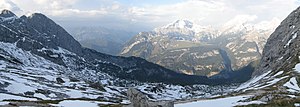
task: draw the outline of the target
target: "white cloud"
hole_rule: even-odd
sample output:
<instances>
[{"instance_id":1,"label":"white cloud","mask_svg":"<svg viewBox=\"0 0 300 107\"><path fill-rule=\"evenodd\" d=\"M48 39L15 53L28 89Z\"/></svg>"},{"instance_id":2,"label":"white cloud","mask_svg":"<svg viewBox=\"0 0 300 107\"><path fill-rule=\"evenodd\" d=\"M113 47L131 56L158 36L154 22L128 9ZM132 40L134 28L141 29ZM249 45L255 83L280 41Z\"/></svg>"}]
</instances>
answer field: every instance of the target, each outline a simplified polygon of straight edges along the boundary
<instances>
[{"instance_id":1,"label":"white cloud","mask_svg":"<svg viewBox=\"0 0 300 107\"><path fill-rule=\"evenodd\" d=\"M18 6L25 12L41 12L51 17L59 19L62 21L75 20L99 21L107 25L112 22L126 25L120 25L128 28L128 24L134 24L137 26L146 26L151 28L164 25L178 19L188 19L201 25L209 25L218 26L223 25L231 19L241 17L242 19L246 19L250 18L252 22L258 23L262 21L269 20L275 18L282 20L293 10L298 7L299 3L297 0L186 0L171 4L141 5L123 4L114 0L44 0L10 0L0 0L0 7L21 11L17 6ZM14 3L17 5L10 5Z\"/></svg>"},{"instance_id":2,"label":"white cloud","mask_svg":"<svg viewBox=\"0 0 300 107\"><path fill-rule=\"evenodd\" d=\"M32 4L33 3L39 4L37 6L47 9L52 9L56 10L57 9L61 9L72 8L72 4L73 5L79 0L32 0ZM19 3L20 0L18 0Z\"/></svg>"},{"instance_id":3,"label":"white cloud","mask_svg":"<svg viewBox=\"0 0 300 107\"><path fill-rule=\"evenodd\" d=\"M150 23L154 23L156 25L164 25L178 19L188 19L201 25L206 25L221 26L229 23L231 23L227 21L234 21L231 19L235 18L236 20L239 19L239 21L246 21L254 23L258 23L262 21L269 20L276 18L283 20L291 11L295 9L299 6L299 2L296 0L237 0L187 0L182 2L174 4L162 5L157 6L137 7L131 7L129 10L129 14L131 14L131 18L138 22L146 21Z\"/></svg>"},{"instance_id":4,"label":"white cloud","mask_svg":"<svg viewBox=\"0 0 300 107\"><path fill-rule=\"evenodd\" d=\"M137 20L143 21L143 19L148 19L149 21L161 23L165 22L169 22L178 19L188 19L196 21L202 20L210 16L211 15L222 12L224 9L224 3L220 2L211 2L195 0L190 0L184 2L168 5L155 6L141 7L142 8L134 7L130 8L129 11L132 15Z\"/></svg>"},{"instance_id":5,"label":"white cloud","mask_svg":"<svg viewBox=\"0 0 300 107\"><path fill-rule=\"evenodd\" d=\"M255 15L238 15L236 16L232 19L225 23L224 26L228 26L241 25L245 23L246 23L252 22L257 19L257 16Z\"/></svg>"},{"instance_id":6,"label":"white cloud","mask_svg":"<svg viewBox=\"0 0 300 107\"><path fill-rule=\"evenodd\" d=\"M18 14L23 11L15 4L9 0L0 0L0 8L1 10L6 9L14 11L17 15Z\"/></svg>"},{"instance_id":7,"label":"white cloud","mask_svg":"<svg viewBox=\"0 0 300 107\"><path fill-rule=\"evenodd\" d=\"M116 3L114 3L111 7L112 10L116 10L120 8L121 7L120 4Z\"/></svg>"},{"instance_id":8,"label":"white cloud","mask_svg":"<svg viewBox=\"0 0 300 107\"><path fill-rule=\"evenodd\" d=\"M50 16L59 17L94 17L98 15L99 16L107 13L107 12L104 8L100 8L91 10L83 10L72 7L80 0L25 0L29 3L25 3L24 0L11 0L13 1L24 10L25 14L27 13L31 13L38 12L43 13Z\"/></svg>"},{"instance_id":9,"label":"white cloud","mask_svg":"<svg viewBox=\"0 0 300 107\"><path fill-rule=\"evenodd\" d=\"M63 9L59 10L53 10L49 13L54 16L66 17L70 17L70 16L75 18L76 17L80 17L78 18L82 17L84 18L91 17L98 17L100 15L108 14L106 13L108 12L103 9L101 10L102 9L98 10L89 10L89 11L74 9Z\"/></svg>"}]
</instances>

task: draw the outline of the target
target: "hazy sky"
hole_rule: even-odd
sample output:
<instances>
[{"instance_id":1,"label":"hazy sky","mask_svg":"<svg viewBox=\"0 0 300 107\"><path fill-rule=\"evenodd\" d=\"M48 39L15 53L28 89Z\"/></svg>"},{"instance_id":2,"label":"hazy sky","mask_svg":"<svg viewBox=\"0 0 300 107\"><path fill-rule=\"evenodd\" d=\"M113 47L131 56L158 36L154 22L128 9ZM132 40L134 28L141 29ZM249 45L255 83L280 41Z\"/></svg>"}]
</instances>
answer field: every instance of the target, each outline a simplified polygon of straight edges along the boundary
<instances>
[{"instance_id":1,"label":"hazy sky","mask_svg":"<svg viewBox=\"0 0 300 107\"><path fill-rule=\"evenodd\" d=\"M201 25L206 25L219 26L227 22L232 19L240 18L247 21L254 23L271 20L275 18L282 20L293 10L297 8L300 5L299 0L0 0L0 8L2 9L6 8L15 12L19 15L23 14L27 14L35 12L40 12L50 17L57 22L65 26L103 26L108 28L112 28L130 30L149 30L159 26L165 25L178 19L187 19Z\"/></svg>"}]
</instances>

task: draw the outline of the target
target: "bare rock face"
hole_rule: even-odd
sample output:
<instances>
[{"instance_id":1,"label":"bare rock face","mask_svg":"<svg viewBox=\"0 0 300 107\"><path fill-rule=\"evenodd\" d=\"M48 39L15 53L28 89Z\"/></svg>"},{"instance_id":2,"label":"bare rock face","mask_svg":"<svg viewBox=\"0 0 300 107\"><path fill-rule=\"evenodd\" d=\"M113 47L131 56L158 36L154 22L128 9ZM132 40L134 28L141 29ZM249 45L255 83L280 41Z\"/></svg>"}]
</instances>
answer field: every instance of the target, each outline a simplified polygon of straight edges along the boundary
<instances>
[{"instance_id":1,"label":"bare rock face","mask_svg":"<svg viewBox=\"0 0 300 107\"><path fill-rule=\"evenodd\" d=\"M297 62L300 51L300 47L299 42L300 44L300 38L297 36L300 35L300 7L299 7L291 13L288 17L281 22L281 23L271 35L268 40L265 46L262 57L261 62L258 67L255 71L252 76L254 77L264 73L270 70L275 70L275 71L293 68Z\"/></svg>"},{"instance_id":2,"label":"bare rock face","mask_svg":"<svg viewBox=\"0 0 300 107\"><path fill-rule=\"evenodd\" d=\"M149 101L146 95L145 95L141 92L133 88L129 88L131 89L128 89L127 93L128 97L131 102L131 103L133 106L134 107L149 107L148 101L149 103Z\"/></svg>"},{"instance_id":3,"label":"bare rock face","mask_svg":"<svg viewBox=\"0 0 300 107\"><path fill-rule=\"evenodd\" d=\"M131 102L131 104L125 107L174 107L174 102L170 101L156 101L158 102L150 101L148 98L148 97L138 90L133 88L129 88L127 92L127 95L129 99Z\"/></svg>"}]
</instances>

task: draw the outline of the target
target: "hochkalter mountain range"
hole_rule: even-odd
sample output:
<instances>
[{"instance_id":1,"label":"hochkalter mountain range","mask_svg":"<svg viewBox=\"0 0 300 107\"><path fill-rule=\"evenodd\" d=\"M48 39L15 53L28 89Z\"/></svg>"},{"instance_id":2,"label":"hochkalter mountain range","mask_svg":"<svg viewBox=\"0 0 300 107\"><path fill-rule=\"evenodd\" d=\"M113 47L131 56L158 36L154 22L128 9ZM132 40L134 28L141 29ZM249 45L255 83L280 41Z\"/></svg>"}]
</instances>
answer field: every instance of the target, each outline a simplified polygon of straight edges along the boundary
<instances>
[{"instance_id":1,"label":"hochkalter mountain range","mask_svg":"<svg viewBox=\"0 0 300 107\"><path fill-rule=\"evenodd\" d=\"M279 22L276 18L268 22L263 22L256 24L252 24L244 20L233 19L217 30L210 26L201 26L187 20L178 20L172 23L162 27L156 28L152 31L148 32L141 32L129 41L124 47L120 54L124 56L136 56L178 72L191 75L197 75L212 76L218 74L223 71L236 71L260 59L263 48L269 36L275 29Z\"/></svg>"}]
</instances>

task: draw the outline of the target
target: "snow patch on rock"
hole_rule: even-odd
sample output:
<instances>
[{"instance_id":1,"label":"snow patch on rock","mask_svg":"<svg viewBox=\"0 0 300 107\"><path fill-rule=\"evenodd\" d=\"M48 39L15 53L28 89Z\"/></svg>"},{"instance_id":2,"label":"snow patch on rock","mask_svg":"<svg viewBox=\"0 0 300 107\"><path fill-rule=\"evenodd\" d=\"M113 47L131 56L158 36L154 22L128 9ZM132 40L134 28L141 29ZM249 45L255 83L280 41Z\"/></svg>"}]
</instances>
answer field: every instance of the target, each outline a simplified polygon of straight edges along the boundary
<instances>
[{"instance_id":1,"label":"snow patch on rock","mask_svg":"<svg viewBox=\"0 0 300 107\"><path fill-rule=\"evenodd\" d=\"M284 86L288 88L287 91L292 92L299 92L300 90L299 86L298 85L298 81L297 83L296 77L292 77L288 82L283 85Z\"/></svg>"}]
</instances>

